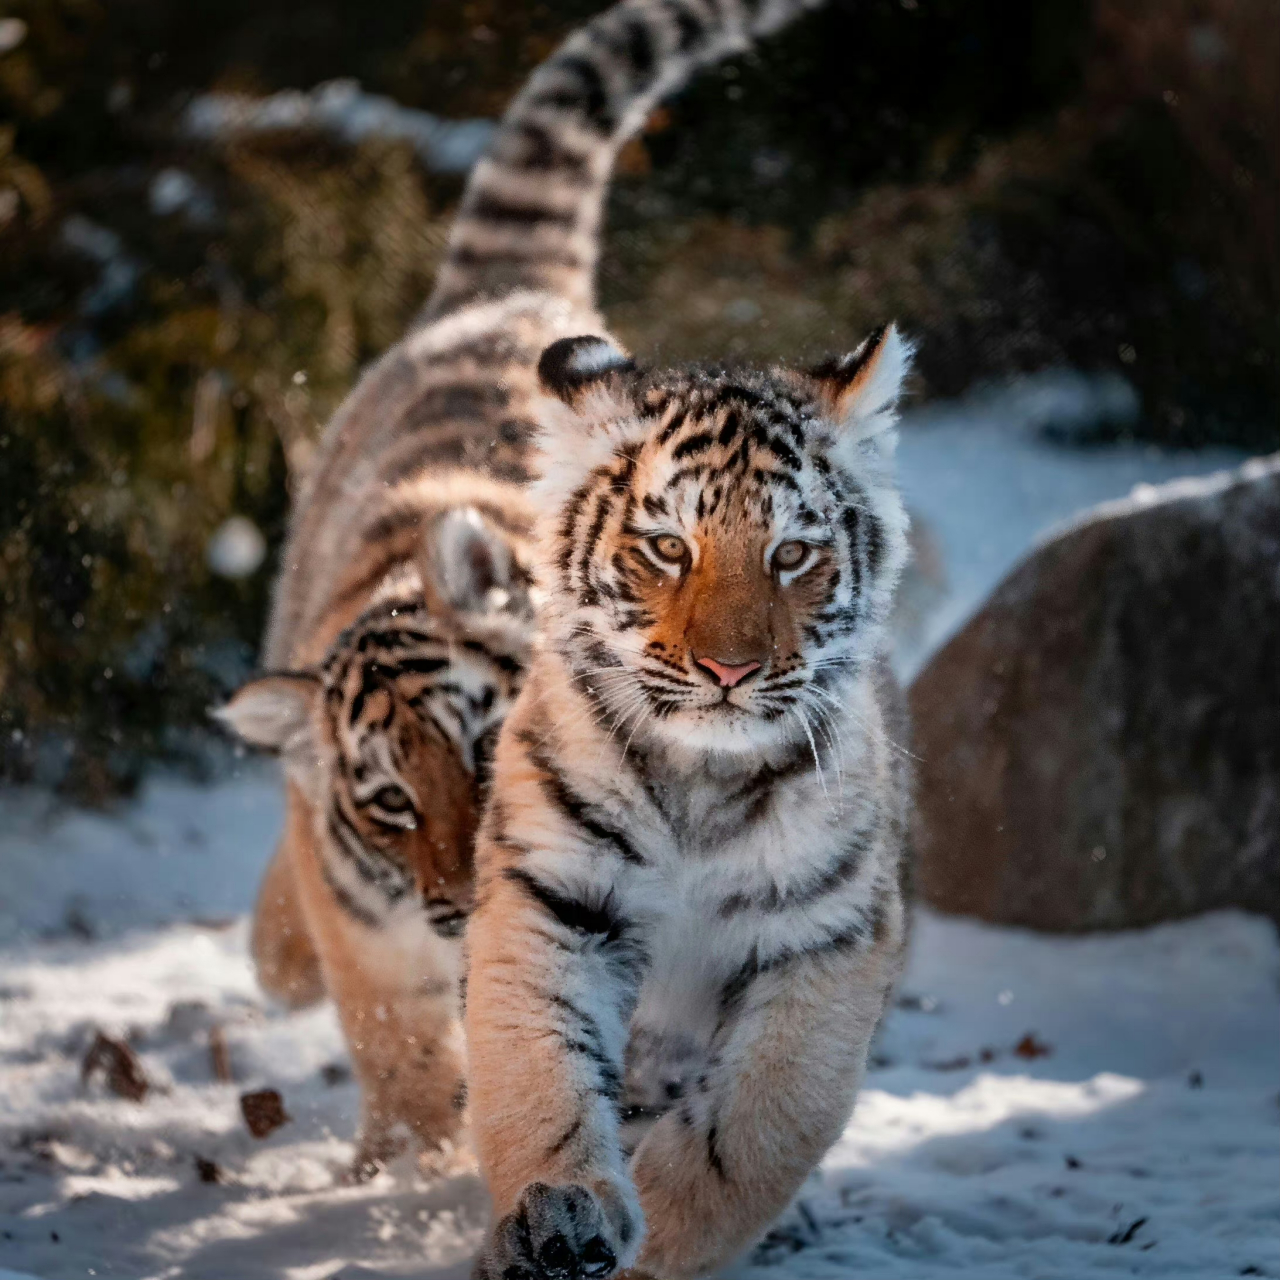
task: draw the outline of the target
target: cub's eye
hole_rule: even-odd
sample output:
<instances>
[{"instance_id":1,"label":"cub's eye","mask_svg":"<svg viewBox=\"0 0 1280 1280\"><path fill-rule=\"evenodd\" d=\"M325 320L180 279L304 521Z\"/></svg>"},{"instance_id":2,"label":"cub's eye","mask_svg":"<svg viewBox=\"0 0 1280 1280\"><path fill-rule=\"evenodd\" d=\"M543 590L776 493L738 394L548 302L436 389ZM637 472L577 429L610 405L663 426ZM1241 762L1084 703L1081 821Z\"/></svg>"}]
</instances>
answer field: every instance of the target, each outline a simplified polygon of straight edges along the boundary
<instances>
[{"instance_id":1,"label":"cub's eye","mask_svg":"<svg viewBox=\"0 0 1280 1280\"><path fill-rule=\"evenodd\" d=\"M673 535L656 535L648 540L649 548L658 559L667 563L678 563L685 559L687 552L686 546L682 539Z\"/></svg>"},{"instance_id":2,"label":"cub's eye","mask_svg":"<svg viewBox=\"0 0 1280 1280\"><path fill-rule=\"evenodd\" d=\"M776 569L784 571L796 568L805 558L808 552L808 544L798 540L790 540L779 545L773 555L773 564Z\"/></svg>"},{"instance_id":3,"label":"cub's eye","mask_svg":"<svg viewBox=\"0 0 1280 1280\"><path fill-rule=\"evenodd\" d=\"M398 786L390 785L379 789L371 798L373 805L391 814L399 814L411 811L412 807L412 801L404 789Z\"/></svg>"}]
</instances>

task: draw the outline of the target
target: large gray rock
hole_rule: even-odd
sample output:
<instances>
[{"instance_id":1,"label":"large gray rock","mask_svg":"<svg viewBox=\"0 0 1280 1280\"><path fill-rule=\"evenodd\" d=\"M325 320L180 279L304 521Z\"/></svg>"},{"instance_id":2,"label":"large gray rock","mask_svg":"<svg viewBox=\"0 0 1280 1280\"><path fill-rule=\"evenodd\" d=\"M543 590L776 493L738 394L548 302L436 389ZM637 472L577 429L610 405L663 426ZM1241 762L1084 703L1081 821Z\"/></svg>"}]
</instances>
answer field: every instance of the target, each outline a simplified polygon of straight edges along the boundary
<instances>
[{"instance_id":1,"label":"large gray rock","mask_svg":"<svg viewBox=\"0 0 1280 1280\"><path fill-rule=\"evenodd\" d=\"M977 616L935 656L910 689L916 748L921 757L916 832L921 894L933 906L994 921L1061 930L1132 926L1232 905L1280 917L1280 458L1279 454L1204 480L1180 481L1098 509L1034 553L1005 580Z\"/></svg>"}]
</instances>

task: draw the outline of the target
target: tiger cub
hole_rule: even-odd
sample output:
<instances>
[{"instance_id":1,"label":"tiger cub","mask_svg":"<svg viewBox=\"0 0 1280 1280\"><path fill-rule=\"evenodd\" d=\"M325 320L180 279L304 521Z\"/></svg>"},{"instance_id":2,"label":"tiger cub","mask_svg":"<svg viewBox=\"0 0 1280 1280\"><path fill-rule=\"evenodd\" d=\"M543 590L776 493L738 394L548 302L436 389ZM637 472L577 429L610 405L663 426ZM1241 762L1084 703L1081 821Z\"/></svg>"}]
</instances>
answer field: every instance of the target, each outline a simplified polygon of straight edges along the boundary
<instances>
[{"instance_id":1,"label":"tiger cub","mask_svg":"<svg viewBox=\"0 0 1280 1280\"><path fill-rule=\"evenodd\" d=\"M462 927L472 908L474 834L492 739L520 685L531 641L529 457L539 354L558 338L604 331L593 298L604 197L615 155L659 100L698 67L736 50L805 7L806 0L625 0L578 32L538 70L508 110L488 153L472 173L433 294L413 331L366 374L328 426L313 470L293 509L263 655L268 674L243 688L220 714L246 740L283 756L287 800L285 832L260 890L251 944L265 989L296 1006L330 995L336 1002L363 1095L357 1173L372 1172L408 1139L430 1148L457 1133L465 1098L459 995Z\"/></svg>"},{"instance_id":2,"label":"tiger cub","mask_svg":"<svg viewBox=\"0 0 1280 1280\"><path fill-rule=\"evenodd\" d=\"M544 636L497 742L491 797L477 840L478 902L469 926L467 1030L473 1127L497 1216L476 1276L605 1277L621 1267L668 1278L702 1275L733 1259L782 1210L849 1119L872 1037L902 962L907 926L905 825L908 785L895 690L884 660L886 620L907 549L907 521L892 472L895 409L911 350L889 327L847 356L806 373L704 369L646 374L599 335L559 341L543 353L535 538Z\"/></svg>"}]
</instances>

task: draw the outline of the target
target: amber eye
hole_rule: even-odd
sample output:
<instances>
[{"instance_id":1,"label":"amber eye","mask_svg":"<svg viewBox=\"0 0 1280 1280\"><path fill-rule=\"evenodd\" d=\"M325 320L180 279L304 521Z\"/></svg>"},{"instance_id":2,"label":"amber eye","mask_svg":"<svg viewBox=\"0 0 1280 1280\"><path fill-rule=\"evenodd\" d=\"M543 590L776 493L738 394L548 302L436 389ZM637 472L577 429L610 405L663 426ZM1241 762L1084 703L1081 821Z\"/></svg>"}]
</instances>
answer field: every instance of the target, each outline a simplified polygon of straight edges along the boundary
<instances>
[{"instance_id":1,"label":"amber eye","mask_svg":"<svg viewBox=\"0 0 1280 1280\"><path fill-rule=\"evenodd\" d=\"M412 807L412 801L404 789L398 786L391 785L380 788L372 797L372 804L390 814L399 814L411 811Z\"/></svg>"},{"instance_id":2,"label":"amber eye","mask_svg":"<svg viewBox=\"0 0 1280 1280\"><path fill-rule=\"evenodd\" d=\"M687 552L686 546L682 539L673 535L657 535L648 539L648 544L655 557L664 562L674 564L679 563L685 559Z\"/></svg>"},{"instance_id":3,"label":"amber eye","mask_svg":"<svg viewBox=\"0 0 1280 1280\"><path fill-rule=\"evenodd\" d=\"M779 545L773 555L773 563L775 568L782 571L794 569L803 562L808 552L808 546L805 542L797 540L790 540Z\"/></svg>"}]
</instances>

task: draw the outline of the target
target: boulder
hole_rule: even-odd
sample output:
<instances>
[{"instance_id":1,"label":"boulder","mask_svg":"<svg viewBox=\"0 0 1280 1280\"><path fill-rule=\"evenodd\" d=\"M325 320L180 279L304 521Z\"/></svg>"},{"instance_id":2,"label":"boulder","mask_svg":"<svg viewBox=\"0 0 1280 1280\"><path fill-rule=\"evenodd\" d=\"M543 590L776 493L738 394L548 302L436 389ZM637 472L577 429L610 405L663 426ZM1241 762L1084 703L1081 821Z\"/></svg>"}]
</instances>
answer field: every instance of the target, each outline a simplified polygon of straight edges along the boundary
<instances>
[{"instance_id":1,"label":"boulder","mask_svg":"<svg viewBox=\"0 0 1280 1280\"><path fill-rule=\"evenodd\" d=\"M922 898L943 911L1042 929L1073 930L1135 926L1228 906L1280 917L1280 453L1215 476L1136 490L1131 498L1095 509L1038 549L1008 576L977 615L931 660L910 689L920 776L915 836Z\"/></svg>"}]
</instances>

